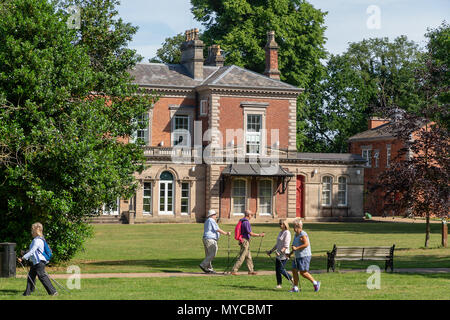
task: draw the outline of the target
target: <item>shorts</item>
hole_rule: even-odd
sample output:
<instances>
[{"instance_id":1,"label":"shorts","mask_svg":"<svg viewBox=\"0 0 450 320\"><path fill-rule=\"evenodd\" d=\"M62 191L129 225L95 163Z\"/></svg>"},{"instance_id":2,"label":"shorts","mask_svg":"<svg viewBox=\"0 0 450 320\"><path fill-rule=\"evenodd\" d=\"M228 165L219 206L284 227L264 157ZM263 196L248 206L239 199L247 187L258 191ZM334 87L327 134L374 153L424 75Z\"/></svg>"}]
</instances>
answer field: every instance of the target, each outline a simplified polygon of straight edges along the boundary
<instances>
[{"instance_id":1,"label":"shorts","mask_svg":"<svg viewBox=\"0 0 450 320\"><path fill-rule=\"evenodd\" d=\"M309 271L310 266L311 256L307 256L303 257L295 258L292 262L292 268L301 271Z\"/></svg>"}]
</instances>

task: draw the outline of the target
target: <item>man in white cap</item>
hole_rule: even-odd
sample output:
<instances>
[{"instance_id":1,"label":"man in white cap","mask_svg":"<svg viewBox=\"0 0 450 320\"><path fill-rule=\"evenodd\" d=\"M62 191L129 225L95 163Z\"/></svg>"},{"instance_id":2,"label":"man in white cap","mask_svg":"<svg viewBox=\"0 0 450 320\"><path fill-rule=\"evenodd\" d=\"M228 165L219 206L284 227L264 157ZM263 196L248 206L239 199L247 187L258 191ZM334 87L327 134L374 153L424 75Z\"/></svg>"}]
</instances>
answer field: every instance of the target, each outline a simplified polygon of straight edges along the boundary
<instances>
[{"instance_id":1,"label":"man in white cap","mask_svg":"<svg viewBox=\"0 0 450 320\"><path fill-rule=\"evenodd\" d=\"M201 262L199 266L205 273L209 273L213 274L217 273L213 270L212 261L215 257L217 253L218 247L217 242L221 234L230 236L232 232L226 232L220 229L216 221L217 216L215 210L209 210L207 215L207 219L204 224L203 244L205 249L205 259Z\"/></svg>"}]
</instances>

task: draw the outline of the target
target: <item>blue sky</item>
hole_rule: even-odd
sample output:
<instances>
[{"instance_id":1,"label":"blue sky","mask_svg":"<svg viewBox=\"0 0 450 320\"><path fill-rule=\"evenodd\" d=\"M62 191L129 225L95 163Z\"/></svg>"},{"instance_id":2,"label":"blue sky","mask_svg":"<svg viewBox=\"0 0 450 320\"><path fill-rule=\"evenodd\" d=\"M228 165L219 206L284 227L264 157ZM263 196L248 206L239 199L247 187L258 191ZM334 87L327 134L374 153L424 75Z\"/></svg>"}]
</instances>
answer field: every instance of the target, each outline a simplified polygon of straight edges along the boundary
<instances>
[{"instance_id":1,"label":"blue sky","mask_svg":"<svg viewBox=\"0 0 450 320\"><path fill-rule=\"evenodd\" d=\"M440 25L443 20L450 22L450 0L309 0L315 7L328 12L325 21L327 28L325 35L328 39L326 47L329 52L336 54L341 53L346 50L348 43L360 41L365 38L378 37L388 37L392 39L400 35L404 35L423 46L425 42L424 35L429 27L435 28ZM139 30L129 46L145 57L145 61L154 56L157 50L166 38L196 27L202 29L201 24L195 21L190 11L190 0L122 0L119 9L119 14L126 22L130 22L134 25L139 26Z\"/></svg>"}]
</instances>

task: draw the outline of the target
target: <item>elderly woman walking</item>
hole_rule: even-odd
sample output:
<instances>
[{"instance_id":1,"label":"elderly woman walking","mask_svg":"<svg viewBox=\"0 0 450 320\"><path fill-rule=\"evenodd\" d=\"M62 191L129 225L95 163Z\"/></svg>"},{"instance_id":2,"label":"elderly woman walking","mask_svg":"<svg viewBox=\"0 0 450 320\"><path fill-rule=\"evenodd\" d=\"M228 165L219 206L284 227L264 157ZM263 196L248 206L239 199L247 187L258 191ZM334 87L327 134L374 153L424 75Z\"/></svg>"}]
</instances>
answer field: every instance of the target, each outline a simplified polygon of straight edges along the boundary
<instances>
[{"instance_id":1,"label":"elderly woman walking","mask_svg":"<svg viewBox=\"0 0 450 320\"><path fill-rule=\"evenodd\" d=\"M289 223L284 219L282 219L278 222L281 229L277 237L276 245L270 250L266 252L270 256L274 251L276 255L275 264L276 278L277 284L276 289L282 288L282 275L288 280L292 282L292 278L290 274L286 271L285 266L290 252L289 248L291 240L291 234L289 230Z\"/></svg>"},{"instance_id":2,"label":"elderly woman walking","mask_svg":"<svg viewBox=\"0 0 450 320\"><path fill-rule=\"evenodd\" d=\"M53 286L48 276L45 271L45 266L48 262L43 254L44 250L43 227L41 223L38 222L33 224L31 228L31 232L33 239L30 246L30 250L21 258L17 258L20 263L24 260L31 260L32 265L28 274L27 281L27 286L25 291L22 295L26 296L30 295L35 289L36 274L43 285L49 295L56 295L58 294L56 290Z\"/></svg>"},{"instance_id":3,"label":"elderly woman walking","mask_svg":"<svg viewBox=\"0 0 450 320\"><path fill-rule=\"evenodd\" d=\"M293 224L295 233L294 239L292 245L292 250L295 254L295 258L292 264L294 281L294 285L290 292L299 292L298 286L299 280L298 272L300 272L300 275L306 279L308 279L313 285L315 293L320 290L320 282L316 281L313 277L309 272L311 257L312 256L311 247L308 234L303 230L303 223L300 219L296 219Z\"/></svg>"}]
</instances>

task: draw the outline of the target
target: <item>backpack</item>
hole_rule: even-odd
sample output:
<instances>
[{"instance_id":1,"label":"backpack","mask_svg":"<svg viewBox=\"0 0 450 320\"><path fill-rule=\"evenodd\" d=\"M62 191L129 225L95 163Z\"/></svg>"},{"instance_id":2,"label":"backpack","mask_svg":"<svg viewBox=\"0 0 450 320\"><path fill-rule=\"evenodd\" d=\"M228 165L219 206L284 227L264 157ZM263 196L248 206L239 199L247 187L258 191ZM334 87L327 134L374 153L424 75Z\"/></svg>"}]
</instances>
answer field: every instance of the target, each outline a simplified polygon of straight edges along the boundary
<instances>
[{"instance_id":1,"label":"backpack","mask_svg":"<svg viewBox=\"0 0 450 320\"><path fill-rule=\"evenodd\" d=\"M242 223L242 219L240 219L235 228L235 240L238 240L240 244L241 242L242 244L243 238L241 231Z\"/></svg>"},{"instance_id":2,"label":"backpack","mask_svg":"<svg viewBox=\"0 0 450 320\"><path fill-rule=\"evenodd\" d=\"M39 237L44 243L44 251L42 252L41 253L47 261L48 263L52 257L53 254L51 249L45 239L41 237Z\"/></svg>"}]
</instances>

